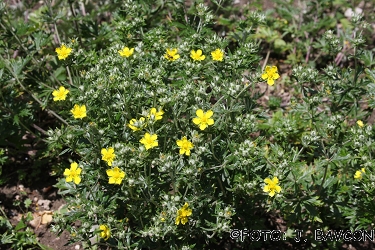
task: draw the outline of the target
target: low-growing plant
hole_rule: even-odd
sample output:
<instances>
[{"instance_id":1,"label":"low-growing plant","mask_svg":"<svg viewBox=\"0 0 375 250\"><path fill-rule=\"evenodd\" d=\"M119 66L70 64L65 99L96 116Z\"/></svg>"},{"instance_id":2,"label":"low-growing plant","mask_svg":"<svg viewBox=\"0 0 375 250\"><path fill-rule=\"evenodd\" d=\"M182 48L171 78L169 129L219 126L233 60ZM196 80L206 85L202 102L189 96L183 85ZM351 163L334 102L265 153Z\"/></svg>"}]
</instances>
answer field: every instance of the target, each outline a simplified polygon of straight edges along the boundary
<instances>
[{"instance_id":1,"label":"low-growing plant","mask_svg":"<svg viewBox=\"0 0 375 250\"><path fill-rule=\"evenodd\" d=\"M7 217L3 209L0 206L0 228L1 236L0 241L2 248L7 249L18 249L22 250L36 249L48 250L51 249L39 243L37 238L33 231L27 225L33 218L32 214L29 212L25 214L15 226L13 226ZM27 209L31 203L31 199L26 199L23 204ZM14 205L20 206L22 202L18 202L20 203Z\"/></svg>"},{"instance_id":2,"label":"low-growing plant","mask_svg":"<svg viewBox=\"0 0 375 250\"><path fill-rule=\"evenodd\" d=\"M371 108L375 107L375 74L372 53L363 36L369 26L358 14L339 21L345 24L342 32L336 33L331 29L336 24L326 16L323 7L334 3L323 0L295 7L298 17L287 13L288 6L278 9L278 20L259 11L244 11L244 20L230 25L228 36L215 32L229 27L217 27L215 11L231 9L214 0L215 12L200 0L187 5L180 1L139 1L126 0L116 4L117 8L104 22L90 23L87 17L77 18L84 8L63 5L62 10L75 17L54 16L55 6L49 5L45 12L54 28L51 34L56 38L54 42L47 41L47 32L37 33L46 39L45 55L31 54L43 59L55 76L37 88L30 88L30 95L63 124L48 131L46 156L69 156L70 160L65 166L53 170L63 176L56 185L69 204L54 216L53 232L69 231L72 242L82 242L85 248L113 247L119 249L205 249L232 241L237 247L259 247L262 243L245 238L235 243L231 229L266 229L266 213L278 213L286 221L288 241L293 241L293 229L303 230L310 246L337 248L337 242L316 242L307 232L316 229L372 229L374 221L373 196L373 129L370 123ZM17 71L10 67L5 67L6 80L19 87L25 86L25 73L20 70L32 60L27 56L16 60L25 64ZM292 50L287 57L291 72L284 72L271 61L271 51L281 55ZM278 93L282 89L291 96L286 102ZM11 65L12 59L3 59L4 65ZM338 4L338 11L344 10L343 4ZM317 13L312 12L314 5L319 7ZM317 33L321 34L320 38L310 38ZM261 63L262 54L266 59Z\"/></svg>"}]
</instances>

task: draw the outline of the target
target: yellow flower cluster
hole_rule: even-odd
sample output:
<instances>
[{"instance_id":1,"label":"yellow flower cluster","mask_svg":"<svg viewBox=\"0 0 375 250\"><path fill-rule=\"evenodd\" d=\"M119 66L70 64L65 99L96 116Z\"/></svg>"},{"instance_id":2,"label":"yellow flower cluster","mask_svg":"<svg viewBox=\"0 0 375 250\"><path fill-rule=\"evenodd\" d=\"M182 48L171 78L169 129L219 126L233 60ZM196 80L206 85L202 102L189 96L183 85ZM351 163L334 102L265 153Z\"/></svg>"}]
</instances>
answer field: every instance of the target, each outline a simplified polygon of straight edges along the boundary
<instances>
[{"instance_id":1,"label":"yellow flower cluster","mask_svg":"<svg viewBox=\"0 0 375 250\"><path fill-rule=\"evenodd\" d=\"M177 48L172 48L174 49L166 49L166 54L165 52L164 58L170 61L175 61L179 59L181 57L179 56ZM200 49L196 50L191 50L190 55L191 58L195 61L201 61L205 60L206 56L204 54L203 56L203 51ZM224 52L220 49L216 49L216 50L211 52L212 60L217 61L223 61L224 56Z\"/></svg>"},{"instance_id":2,"label":"yellow flower cluster","mask_svg":"<svg viewBox=\"0 0 375 250\"><path fill-rule=\"evenodd\" d=\"M133 131L134 132L139 131L146 127L147 125L147 123L146 118L142 117L139 120L135 119L134 118L129 121L128 127L132 129ZM164 113L164 111L160 108L159 108L158 112L156 108L151 108L147 116L148 121L156 121L161 120Z\"/></svg>"},{"instance_id":3,"label":"yellow flower cluster","mask_svg":"<svg viewBox=\"0 0 375 250\"><path fill-rule=\"evenodd\" d=\"M147 117L148 120L146 121L146 117L142 117L138 120L132 118L127 126L133 130L133 132L139 131L146 127L147 125L147 121L153 121L157 121L162 119L164 112L162 109L157 110L156 108L151 108ZM206 113L202 109L198 109L196 112L197 117L193 118L193 123L199 126L200 130L205 130L209 126L214 125L214 119L210 118L213 116L213 111L209 109ZM179 148L179 154L184 155L190 156L191 151L194 147L194 144L190 141L184 135L180 140L176 140L176 143ZM144 145L147 150L158 146L157 138L158 138L157 134L144 133L146 134L140 139L140 143Z\"/></svg>"}]
</instances>

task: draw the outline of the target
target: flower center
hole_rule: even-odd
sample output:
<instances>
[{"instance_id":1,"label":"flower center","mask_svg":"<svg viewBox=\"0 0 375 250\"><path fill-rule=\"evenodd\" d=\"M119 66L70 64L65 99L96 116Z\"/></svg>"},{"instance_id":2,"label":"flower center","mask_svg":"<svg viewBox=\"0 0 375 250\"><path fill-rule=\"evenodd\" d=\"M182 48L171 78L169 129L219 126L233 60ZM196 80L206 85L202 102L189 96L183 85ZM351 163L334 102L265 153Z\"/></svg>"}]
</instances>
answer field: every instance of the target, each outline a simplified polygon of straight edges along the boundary
<instances>
[{"instance_id":1,"label":"flower center","mask_svg":"<svg viewBox=\"0 0 375 250\"><path fill-rule=\"evenodd\" d=\"M116 171L114 171L113 174L113 178L117 179L120 178L120 172Z\"/></svg>"},{"instance_id":2,"label":"flower center","mask_svg":"<svg viewBox=\"0 0 375 250\"><path fill-rule=\"evenodd\" d=\"M71 170L70 174L73 178L74 177L78 175L76 171L77 170Z\"/></svg>"}]
</instances>

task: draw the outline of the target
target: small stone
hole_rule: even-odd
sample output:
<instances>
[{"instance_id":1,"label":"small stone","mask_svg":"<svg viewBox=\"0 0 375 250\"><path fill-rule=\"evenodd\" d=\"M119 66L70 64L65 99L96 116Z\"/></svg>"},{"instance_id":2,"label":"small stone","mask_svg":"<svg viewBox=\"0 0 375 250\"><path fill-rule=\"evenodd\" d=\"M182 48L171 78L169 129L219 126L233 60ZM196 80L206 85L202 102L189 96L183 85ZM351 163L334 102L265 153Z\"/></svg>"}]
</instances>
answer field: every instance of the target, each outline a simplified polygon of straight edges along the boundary
<instances>
[{"instance_id":1,"label":"small stone","mask_svg":"<svg viewBox=\"0 0 375 250\"><path fill-rule=\"evenodd\" d=\"M37 202L38 205L43 207L45 210L49 210L51 202L50 200L38 200L38 204Z\"/></svg>"},{"instance_id":2,"label":"small stone","mask_svg":"<svg viewBox=\"0 0 375 250\"><path fill-rule=\"evenodd\" d=\"M80 249L80 245L75 245L75 249L78 250Z\"/></svg>"}]
</instances>

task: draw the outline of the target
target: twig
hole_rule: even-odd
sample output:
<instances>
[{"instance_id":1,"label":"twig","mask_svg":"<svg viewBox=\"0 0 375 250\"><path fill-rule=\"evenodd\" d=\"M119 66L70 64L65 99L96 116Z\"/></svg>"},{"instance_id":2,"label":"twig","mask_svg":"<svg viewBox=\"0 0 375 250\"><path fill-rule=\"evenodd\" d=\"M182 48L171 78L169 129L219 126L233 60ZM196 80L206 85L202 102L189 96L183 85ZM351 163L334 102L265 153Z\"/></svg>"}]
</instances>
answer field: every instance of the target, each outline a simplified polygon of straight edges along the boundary
<instances>
[{"instance_id":1,"label":"twig","mask_svg":"<svg viewBox=\"0 0 375 250\"><path fill-rule=\"evenodd\" d=\"M271 52L270 49L268 49L266 57L262 67L262 72L263 72L265 68L269 58L270 52Z\"/></svg>"}]
</instances>

